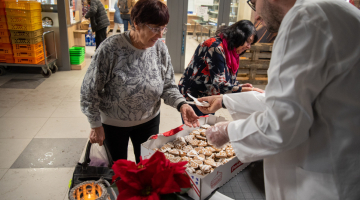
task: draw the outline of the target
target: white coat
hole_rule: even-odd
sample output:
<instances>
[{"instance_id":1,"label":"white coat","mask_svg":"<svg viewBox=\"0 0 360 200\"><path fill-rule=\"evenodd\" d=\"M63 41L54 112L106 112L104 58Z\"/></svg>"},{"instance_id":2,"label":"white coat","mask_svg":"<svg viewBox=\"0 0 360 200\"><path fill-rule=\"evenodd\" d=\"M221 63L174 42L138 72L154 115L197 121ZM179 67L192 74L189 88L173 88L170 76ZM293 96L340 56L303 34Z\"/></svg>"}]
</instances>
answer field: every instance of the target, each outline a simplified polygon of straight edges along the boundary
<instances>
[{"instance_id":1,"label":"white coat","mask_svg":"<svg viewBox=\"0 0 360 200\"><path fill-rule=\"evenodd\" d=\"M360 196L360 11L352 5L342 0L298 0L285 16L281 24L279 32L274 44L268 75L269 79L264 99L258 99L257 111L245 118L231 122L228 126L229 137L236 154L241 161L248 162L264 159L264 175L267 200L330 200L334 199L359 200ZM238 111L247 110L252 102L244 100L246 96L253 93L241 93L224 95L224 103L227 108Z\"/></svg>"}]
</instances>

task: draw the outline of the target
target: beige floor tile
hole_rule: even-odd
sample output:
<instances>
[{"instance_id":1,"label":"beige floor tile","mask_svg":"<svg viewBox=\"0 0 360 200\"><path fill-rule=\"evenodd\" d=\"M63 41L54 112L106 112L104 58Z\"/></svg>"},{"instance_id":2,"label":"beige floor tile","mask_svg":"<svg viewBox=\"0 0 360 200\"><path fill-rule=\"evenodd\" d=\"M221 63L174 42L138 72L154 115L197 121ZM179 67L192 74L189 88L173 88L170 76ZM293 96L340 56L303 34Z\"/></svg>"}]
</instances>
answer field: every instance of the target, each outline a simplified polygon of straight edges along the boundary
<instances>
[{"instance_id":1,"label":"beige floor tile","mask_svg":"<svg viewBox=\"0 0 360 200\"><path fill-rule=\"evenodd\" d=\"M0 79L0 86L13 78L15 76L2 76Z\"/></svg>"},{"instance_id":2,"label":"beige floor tile","mask_svg":"<svg viewBox=\"0 0 360 200\"><path fill-rule=\"evenodd\" d=\"M48 89L56 89L60 88L65 89L72 89L78 81L76 80L56 80L49 78L51 79L47 79L43 82L36 88L37 90Z\"/></svg>"},{"instance_id":3,"label":"beige floor tile","mask_svg":"<svg viewBox=\"0 0 360 200\"><path fill-rule=\"evenodd\" d=\"M75 101L80 102L80 91L81 87L75 86L75 87L71 89L69 93L68 93L64 99L64 101Z\"/></svg>"},{"instance_id":4,"label":"beige floor tile","mask_svg":"<svg viewBox=\"0 0 360 200\"><path fill-rule=\"evenodd\" d=\"M0 168L10 168L15 161L22 152L24 150L31 140L32 139L0 139L0 153L1 151L0 158L1 162L0 163ZM1 193L0 195L1 197Z\"/></svg>"},{"instance_id":5,"label":"beige floor tile","mask_svg":"<svg viewBox=\"0 0 360 200\"><path fill-rule=\"evenodd\" d=\"M32 91L34 90L30 89L16 89L4 88L0 88L0 100L4 100L9 101L18 102L24 98L26 96Z\"/></svg>"},{"instance_id":6,"label":"beige floor tile","mask_svg":"<svg viewBox=\"0 0 360 200\"><path fill-rule=\"evenodd\" d=\"M0 169L0 181L1 179L5 174L8 170L9 169Z\"/></svg>"},{"instance_id":7,"label":"beige floor tile","mask_svg":"<svg viewBox=\"0 0 360 200\"><path fill-rule=\"evenodd\" d=\"M35 101L40 102L45 101L47 102L57 100L61 100L65 99L66 95L70 92L71 88L56 88L52 89L35 89L24 98L23 101Z\"/></svg>"},{"instance_id":8,"label":"beige floor tile","mask_svg":"<svg viewBox=\"0 0 360 200\"><path fill-rule=\"evenodd\" d=\"M48 118L0 118L0 138L3 139L32 139L38 132L45 123Z\"/></svg>"},{"instance_id":9,"label":"beige floor tile","mask_svg":"<svg viewBox=\"0 0 360 200\"><path fill-rule=\"evenodd\" d=\"M81 71L77 71L73 70L71 71L60 71L52 75L51 78L54 80L80 80L78 79L82 78L83 74Z\"/></svg>"},{"instance_id":10,"label":"beige floor tile","mask_svg":"<svg viewBox=\"0 0 360 200\"><path fill-rule=\"evenodd\" d=\"M35 138L88 138L90 131L90 126L87 120L87 118L49 118L47 122L45 124L36 135Z\"/></svg>"},{"instance_id":11,"label":"beige floor tile","mask_svg":"<svg viewBox=\"0 0 360 200\"><path fill-rule=\"evenodd\" d=\"M4 100L0 100L0 117L1 117L18 103L18 101Z\"/></svg>"},{"instance_id":12,"label":"beige floor tile","mask_svg":"<svg viewBox=\"0 0 360 200\"><path fill-rule=\"evenodd\" d=\"M22 101L20 102L6 113L3 117L20 117L39 118L50 117L51 115L60 104L60 100L55 100L53 101L42 102L32 101Z\"/></svg>"},{"instance_id":13,"label":"beige floor tile","mask_svg":"<svg viewBox=\"0 0 360 200\"><path fill-rule=\"evenodd\" d=\"M67 117L71 118L76 117L82 117L86 118L86 117L81 111L80 106L80 102L78 101L63 101L58 107L55 111L55 112L50 116L54 118L59 117Z\"/></svg>"},{"instance_id":14,"label":"beige floor tile","mask_svg":"<svg viewBox=\"0 0 360 200\"><path fill-rule=\"evenodd\" d=\"M39 199L46 200L44 199L59 200L63 200L66 193L68 186L70 178L71 179L74 168L53 168L55 169L47 168L37 168L32 169L9 169L8 171L0 181L0 194L2 200L32 200Z\"/></svg>"}]
</instances>

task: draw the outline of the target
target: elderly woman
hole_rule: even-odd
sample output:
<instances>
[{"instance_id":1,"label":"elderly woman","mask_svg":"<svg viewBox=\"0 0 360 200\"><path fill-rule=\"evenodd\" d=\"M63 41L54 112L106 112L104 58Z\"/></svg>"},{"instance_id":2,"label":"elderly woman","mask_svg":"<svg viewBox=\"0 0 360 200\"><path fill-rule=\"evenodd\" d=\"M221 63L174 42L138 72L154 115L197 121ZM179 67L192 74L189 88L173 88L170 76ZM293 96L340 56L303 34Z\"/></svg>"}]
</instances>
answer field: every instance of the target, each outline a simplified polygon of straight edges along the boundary
<instances>
[{"instance_id":1,"label":"elderly woman","mask_svg":"<svg viewBox=\"0 0 360 200\"><path fill-rule=\"evenodd\" d=\"M235 93L249 91L254 91L263 92L261 89L253 88L251 84L245 84L241 85L236 79L239 66L239 55L243 54L248 49L250 49L251 45L257 41L256 31L254 26L249 20L241 20L230 26L223 26L216 31L216 36L202 42L197 48L189 64L179 82L179 89L183 96L190 100L187 94L191 94L192 96L197 98L214 95L218 95L228 93ZM197 115L201 116L205 115L194 105L192 105Z\"/></svg>"},{"instance_id":2,"label":"elderly woman","mask_svg":"<svg viewBox=\"0 0 360 200\"><path fill-rule=\"evenodd\" d=\"M167 31L166 26L169 20L169 13L166 5L158 0L140 0L134 6L131 13L131 18L134 23L132 30L109 37L102 43L96 52L84 78L81 90L81 110L87 116L91 126L90 142L102 144L104 140L114 160L127 159L128 140L131 139L134 149L136 161L140 161L140 145L152 135L157 134L159 130L161 98L166 104L178 109L181 113L187 126L199 126L198 117L180 93L175 83L172 63L166 45L158 39Z\"/></svg>"}]
</instances>

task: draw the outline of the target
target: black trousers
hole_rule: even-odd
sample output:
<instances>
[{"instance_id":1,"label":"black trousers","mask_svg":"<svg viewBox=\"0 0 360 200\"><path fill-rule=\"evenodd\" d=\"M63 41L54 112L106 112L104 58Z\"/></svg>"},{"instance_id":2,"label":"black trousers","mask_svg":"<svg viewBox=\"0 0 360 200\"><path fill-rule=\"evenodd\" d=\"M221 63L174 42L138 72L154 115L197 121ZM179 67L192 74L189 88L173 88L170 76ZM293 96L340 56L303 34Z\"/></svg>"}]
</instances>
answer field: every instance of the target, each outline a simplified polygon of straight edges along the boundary
<instances>
[{"instance_id":1,"label":"black trousers","mask_svg":"<svg viewBox=\"0 0 360 200\"><path fill-rule=\"evenodd\" d=\"M107 36L106 30L108 29L106 28L102 28L104 29L101 29L97 31L96 32L95 38L96 46L96 50L98 47L101 43L101 42L105 40Z\"/></svg>"},{"instance_id":2,"label":"black trousers","mask_svg":"<svg viewBox=\"0 0 360 200\"><path fill-rule=\"evenodd\" d=\"M131 139L133 146L136 162L139 163L141 154L141 144L145 142L150 136L158 134L159 130L160 118L160 113L158 116L151 120L143 124L131 127L119 127L103 124L105 135L105 139L104 141L106 144L114 161L121 159L127 159L128 148L128 144L129 138Z\"/></svg>"}]
</instances>

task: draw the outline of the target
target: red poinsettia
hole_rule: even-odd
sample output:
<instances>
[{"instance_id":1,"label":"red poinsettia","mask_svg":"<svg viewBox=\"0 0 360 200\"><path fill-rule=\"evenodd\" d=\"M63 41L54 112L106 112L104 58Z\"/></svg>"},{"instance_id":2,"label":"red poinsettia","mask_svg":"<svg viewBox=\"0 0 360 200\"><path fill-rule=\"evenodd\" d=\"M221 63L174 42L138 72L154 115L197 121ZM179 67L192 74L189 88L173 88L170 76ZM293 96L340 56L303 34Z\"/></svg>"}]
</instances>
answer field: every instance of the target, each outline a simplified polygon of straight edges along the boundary
<instances>
[{"instance_id":1,"label":"red poinsettia","mask_svg":"<svg viewBox=\"0 0 360 200\"><path fill-rule=\"evenodd\" d=\"M160 199L159 195L172 193L181 191L181 188L191 188L190 179L186 174L184 165L188 162L171 163L162 152L156 151L154 155L149 159L142 160L137 164L127 160L119 160L115 162L112 168L115 174L113 180L119 177L122 178L116 182L119 192L118 199L127 199L136 200L140 199L158 200Z\"/></svg>"}]
</instances>

